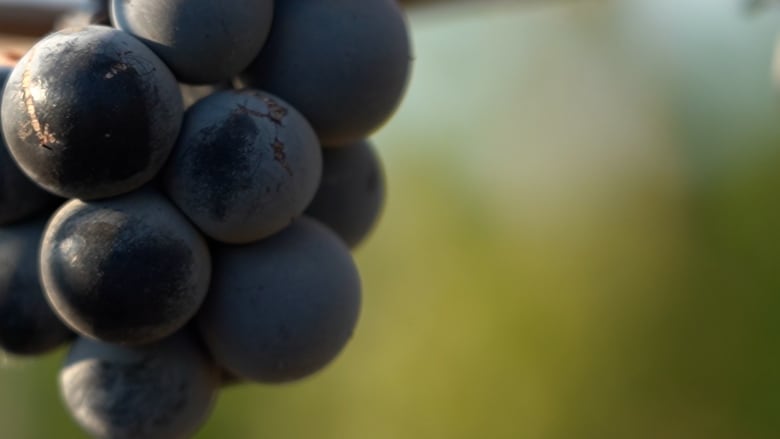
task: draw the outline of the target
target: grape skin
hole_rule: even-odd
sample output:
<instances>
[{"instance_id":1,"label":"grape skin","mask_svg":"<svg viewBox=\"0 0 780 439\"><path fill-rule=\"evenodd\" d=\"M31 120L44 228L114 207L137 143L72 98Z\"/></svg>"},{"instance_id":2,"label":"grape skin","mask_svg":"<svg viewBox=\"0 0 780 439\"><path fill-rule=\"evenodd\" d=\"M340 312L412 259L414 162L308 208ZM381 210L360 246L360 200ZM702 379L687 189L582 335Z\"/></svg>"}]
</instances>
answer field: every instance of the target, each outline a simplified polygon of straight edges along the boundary
<instances>
[{"instance_id":1,"label":"grape skin","mask_svg":"<svg viewBox=\"0 0 780 439\"><path fill-rule=\"evenodd\" d=\"M304 213L319 220L336 232L351 248L357 247L367 236L379 217L385 197L385 180L378 154L370 141L364 140L353 144L336 148L325 148L323 152L323 174L320 186L312 202Z\"/></svg>"},{"instance_id":2,"label":"grape skin","mask_svg":"<svg viewBox=\"0 0 780 439\"><path fill-rule=\"evenodd\" d=\"M406 23L402 10L394 0L333 0L327 1L286 0L277 2L272 29L266 44L256 59L240 77L245 85L270 92L291 103L309 120L324 145L351 143L367 137L387 120L398 106L404 93L410 72L411 49Z\"/></svg>"},{"instance_id":3,"label":"grape skin","mask_svg":"<svg viewBox=\"0 0 780 439\"><path fill-rule=\"evenodd\" d=\"M44 190L29 179L19 168L10 153L4 139L2 127L0 127L0 225L6 225L17 221L26 219L48 209L53 209L61 200ZM11 72L10 68L0 65L0 97L6 81Z\"/></svg>"},{"instance_id":4,"label":"grape skin","mask_svg":"<svg viewBox=\"0 0 780 439\"><path fill-rule=\"evenodd\" d=\"M73 200L67 203L55 213L47 227L41 247L41 277L48 299L61 319L82 335L118 344L135 345L153 342L171 334L186 324L198 310L207 292L211 269L210 253L204 240L186 220L164 197L148 189L112 199L88 202Z\"/></svg>"},{"instance_id":5,"label":"grape skin","mask_svg":"<svg viewBox=\"0 0 780 439\"><path fill-rule=\"evenodd\" d=\"M36 43L19 62L9 77L2 99L2 127L11 153L24 172L39 185L51 192L69 198L94 199L115 196L138 188L152 179L163 165L175 142L183 113L181 95L175 78L155 54L137 40L123 32L103 26L89 26L56 32Z\"/></svg>"},{"instance_id":6,"label":"grape skin","mask_svg":"<svg viewBox=\"0 0 780 439\"><path fill-rule=\"evenodd\" d=\"M171 69L182 82L197 84L206 84L228 80L246 68L263 46L269 32L273 15L274 1L268 0L113 0L111 6L111 19L116 27L132 34L149 46Z\"/></svg>"},{"instance_id":7,"label":"grape skin","mask_svg":"<svg viewBox=\"0 0 780 439\"><path fill-rule=\"evenodd\" d=\"M181 332L155 344L133 348L124 347L81 338L75 342L59 374L59 385L63 399L71 415L91 436L101 439L182 439L191 437L207 419L217 395L220 382L219 371L188 332Z\"/></svg>"},{"instance_id":8,"label":"grape skin","mask_svg":"<svg viewBox=\"0 0 780 439\"><path fill-rule=\"evenodd\" d=\"M44 219L35 220L0 228L0 348L17 355L36 355L48 352L67 342L73 334L55 315L46 301L39 277L38 251L45 224Z\"/></svg>"},{"instance_id":9,"label":"grape skin","mask_svg":"<svg viewBox=\"0 0 780 439\"><path fill-rule=\"evenodd\" d=\"M214 249L215 257L214 277L208 296L196 320L204 340L218 364L237 377L260 382L275 383L300 379L318 371L334 359L350 338L357 321L360 305L360 279L347 247L334 233L315 220L303 217L281 232L265 240L250 245L234 246L223 245Z\"/></svg>"},{"instance_id":10,"label":"grape skin","mask_svg":"<svg viewBox=\"0 0 780 439\"><path fill-rule=\"evenodd\" d=\"M290 105L276 97L260 91L245 89L219 92L200 100L188 110L179 139L166 168L164 179L167 194L192 222L211 238L223 242L240 244L259 240L278 232L304 211L316 192L322 171L322 153L315 134L305 119Z\"/></svg>"}]
</instances>

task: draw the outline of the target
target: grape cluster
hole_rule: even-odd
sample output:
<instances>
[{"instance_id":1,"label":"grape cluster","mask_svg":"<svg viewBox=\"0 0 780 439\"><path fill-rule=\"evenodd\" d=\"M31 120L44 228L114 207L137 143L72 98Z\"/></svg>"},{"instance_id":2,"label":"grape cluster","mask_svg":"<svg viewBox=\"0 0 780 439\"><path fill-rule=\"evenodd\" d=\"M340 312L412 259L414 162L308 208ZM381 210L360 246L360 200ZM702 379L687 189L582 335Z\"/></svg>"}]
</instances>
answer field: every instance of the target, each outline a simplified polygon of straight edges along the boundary
<instances>
[{"instance_id":1,"label":"grape cluster","mask_svg":"<svg viewBox=\"0 0 780 439\"><path fill-rule=\"evenodd\" d=\"M304 378L323 368L345 347L358 321L362 285L350 251L366 237L380 213L385 189L381 163L368 137L387 121L400 103L410 72L410 44L403 12L395 0L113 0L95 13L69 17L66 27L39 40L13 68L0 68L2 135L0 139L0 348L16 355L40 354L74 341L58 378L65 403L77 422L94 438L182 438L191 436L206 418L221 385L234 382L280 383Z\"/></svg>"}]
</instances>

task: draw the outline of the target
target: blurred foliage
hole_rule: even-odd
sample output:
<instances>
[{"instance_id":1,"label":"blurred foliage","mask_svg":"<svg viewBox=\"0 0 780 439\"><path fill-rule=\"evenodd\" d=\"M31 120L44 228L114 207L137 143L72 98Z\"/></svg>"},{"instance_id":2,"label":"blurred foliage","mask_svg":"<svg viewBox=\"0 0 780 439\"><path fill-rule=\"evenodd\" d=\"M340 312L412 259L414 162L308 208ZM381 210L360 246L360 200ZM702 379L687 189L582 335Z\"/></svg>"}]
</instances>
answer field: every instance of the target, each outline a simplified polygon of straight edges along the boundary
<instances>
[{"instance_id":1,"label":"blurred foliage","mask_svg":"<svg viewBox=\"0 0 780 439\"><path fill-rule=\"evenodd\" d=\"M776 199L780 181L780 116L769 73L777 25L774 12L747 18L732 0L615 0L533 9L508 5L422 12L411 17L416 43L415 77L403 109L376 139L385 159L390 191L383 221L371 239L356 253L366 289L363 313L353 342L330 368L307 381L279 387L243 386L226 389L200 438L477 438L673 438L690 439L777 438L780 434L780 269L780 208ZM82 437L63 411L56 392L56 372L62 353L40 361L9 360L0 373L0 423L7 438Z\"/></svg>"}]
</instances>

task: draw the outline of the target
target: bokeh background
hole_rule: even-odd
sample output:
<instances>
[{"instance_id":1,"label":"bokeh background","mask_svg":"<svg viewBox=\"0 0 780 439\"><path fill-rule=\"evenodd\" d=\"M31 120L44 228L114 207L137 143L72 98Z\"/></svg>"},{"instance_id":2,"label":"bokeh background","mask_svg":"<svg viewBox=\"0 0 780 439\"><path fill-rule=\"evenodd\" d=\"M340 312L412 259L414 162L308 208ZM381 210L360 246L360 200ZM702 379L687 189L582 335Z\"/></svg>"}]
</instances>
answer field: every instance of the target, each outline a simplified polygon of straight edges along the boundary
<instances>
[{"instance_id":1,"label":"bokeh background","mask_svg":"<svg viewBox=\"0 0 780 439\"><path fill-rule=\"evenodd\" d=\"M550 0L533 4L479 1L463 6L420 8L409 13L415 48L414 77L402 109L375 138L385 162L390 191L381 224L356 254L364 282L364 308L354 340L330 368L303 382L282 386L239 386L225 389L199 438L439 439L780 438L780 103L770 75L780 13L776 8L750 14L738 0ZM39 360L3 359L0 368L0 438L82 438L60 404L55 379L64 351Z\"/></svg>"}]
</instances>

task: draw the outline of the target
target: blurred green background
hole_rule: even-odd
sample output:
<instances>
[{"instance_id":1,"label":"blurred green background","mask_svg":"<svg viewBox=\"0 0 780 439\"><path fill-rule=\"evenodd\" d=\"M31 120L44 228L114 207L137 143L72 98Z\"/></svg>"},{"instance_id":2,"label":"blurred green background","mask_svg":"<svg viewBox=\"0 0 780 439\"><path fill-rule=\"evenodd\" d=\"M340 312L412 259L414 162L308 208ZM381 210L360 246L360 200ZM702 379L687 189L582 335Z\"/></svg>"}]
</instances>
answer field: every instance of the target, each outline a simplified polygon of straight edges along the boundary
<instances>
[{"instance_id":1,"label":"blurred green background","mask_svg":"<svg viewBox=\"0 0 780 439\"><path fill-rule=\"evenodd\" d=\"M416 56L412 86L400 112L375 138L385 161L390 190L382 223L356 255L364 280L364 307L356 335L343 354L325 371L303 382L277 387L255 385L227 388L198 438L438 439L481 438L780 438L780 108L770 75L780 10L748 15L737 0L548 1L529 6L510 2L417 10L410 17ZM41 360L5 359L0 374L0 438L82 438L60 404L55 378L63 351Z\"/></svg>"}]
</instances>

